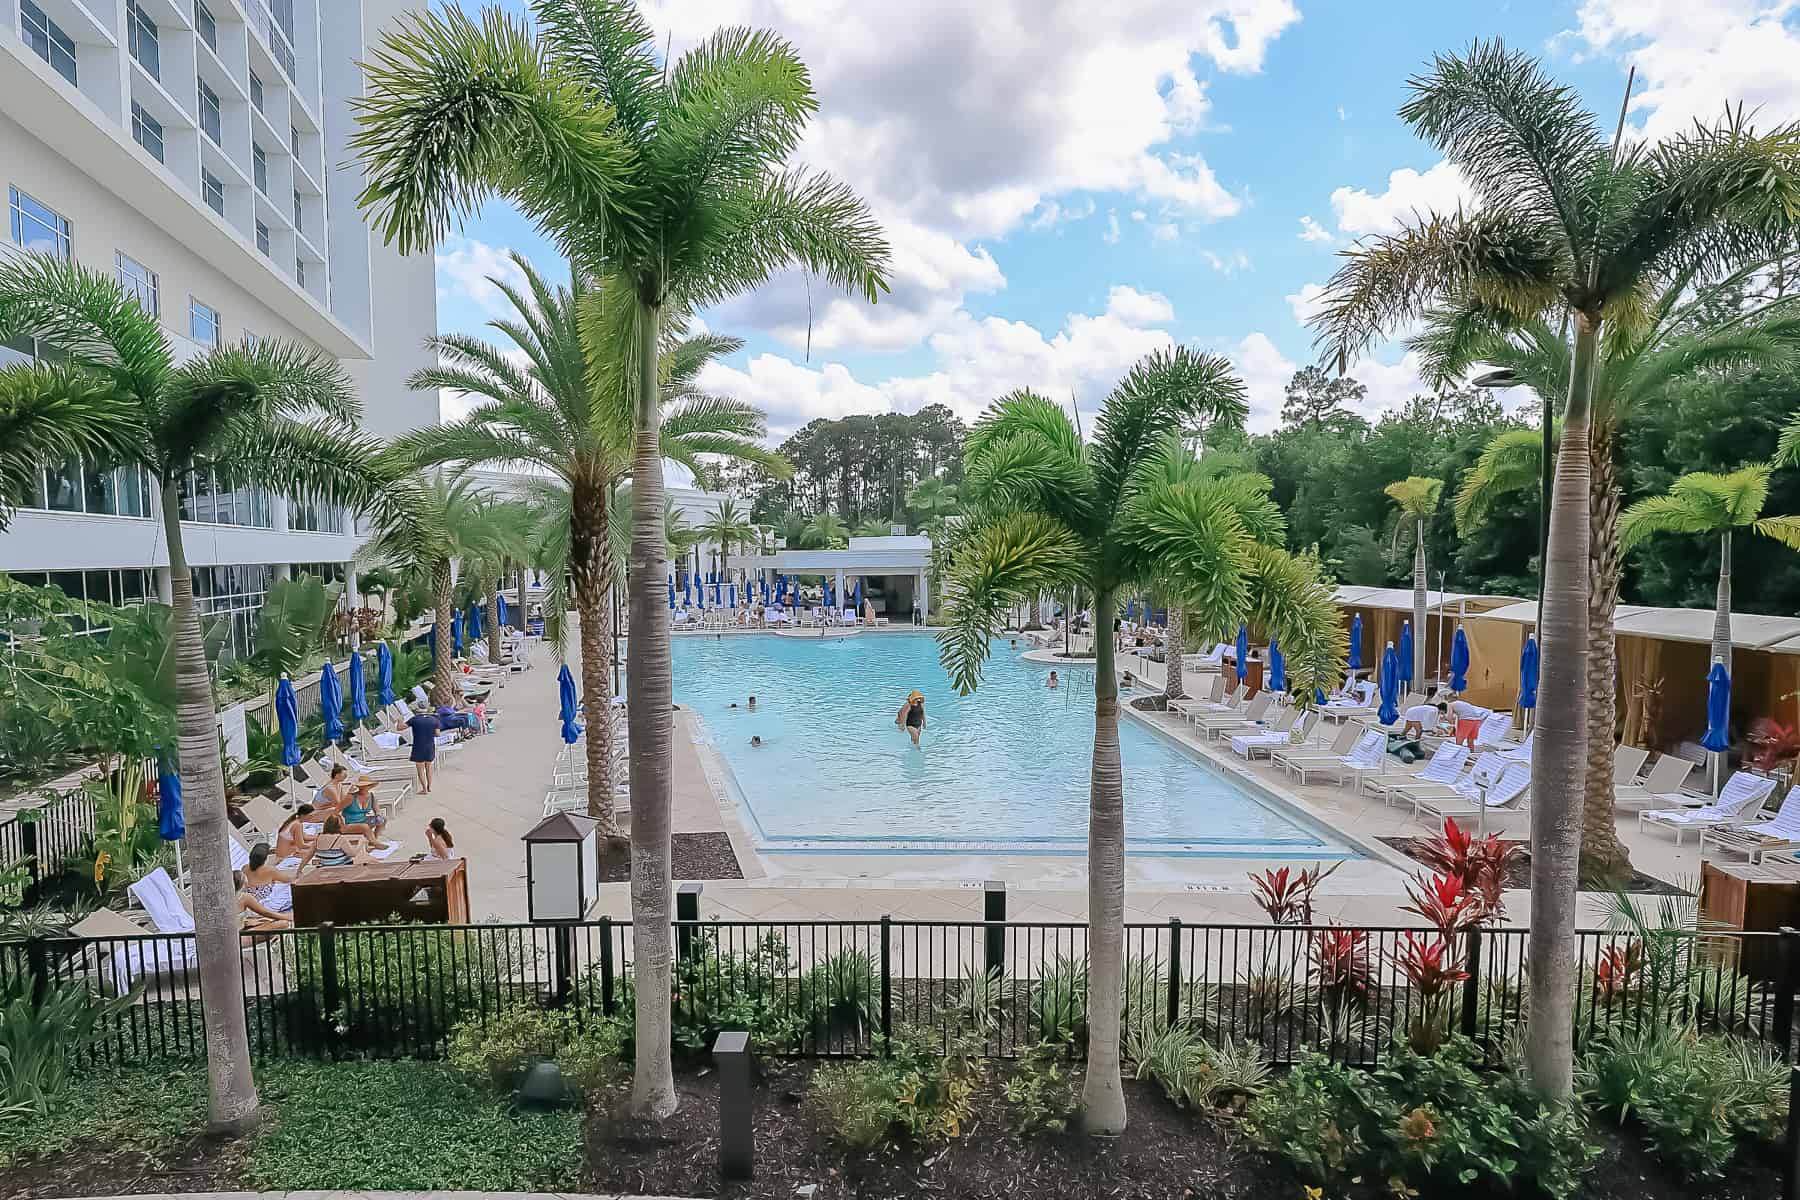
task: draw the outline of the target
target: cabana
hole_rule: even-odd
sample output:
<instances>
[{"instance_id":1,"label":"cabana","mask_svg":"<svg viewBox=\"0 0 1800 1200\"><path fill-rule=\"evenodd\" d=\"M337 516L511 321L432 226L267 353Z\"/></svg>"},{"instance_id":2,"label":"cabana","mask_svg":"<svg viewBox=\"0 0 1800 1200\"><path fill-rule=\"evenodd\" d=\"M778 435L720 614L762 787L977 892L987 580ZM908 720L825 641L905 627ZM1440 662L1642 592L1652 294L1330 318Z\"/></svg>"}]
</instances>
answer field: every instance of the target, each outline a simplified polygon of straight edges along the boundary
<instances>
[{"instance_id":1,"label":"cabana","mask_svg":"<svg viewBox=\"0 0 1800 1200\"><path fill-rule=\"evenodd\" d=\"M1477 625L1472 619L1486 613L1522 603L1515 597L1433 591L1427 593L1426 631L1413 631L1424 639L1426 680L1447 676L1452 638L1459 621L1464 623L1471 650L1471 667L1465 697L1475 704L1498 709L1511 708L1517 694L1517 674L1523 633L1514 627ZM1411 588L1338 587L1335 599L1347 631L1356 615L1362 615L1361 661L1366 670L1375 667L1388 641L1399 645L1402 624L1413 618L1414 594ZM1421 681L1414 681L1414 690L1422 690Z\"/></svg>"}]
</instances>

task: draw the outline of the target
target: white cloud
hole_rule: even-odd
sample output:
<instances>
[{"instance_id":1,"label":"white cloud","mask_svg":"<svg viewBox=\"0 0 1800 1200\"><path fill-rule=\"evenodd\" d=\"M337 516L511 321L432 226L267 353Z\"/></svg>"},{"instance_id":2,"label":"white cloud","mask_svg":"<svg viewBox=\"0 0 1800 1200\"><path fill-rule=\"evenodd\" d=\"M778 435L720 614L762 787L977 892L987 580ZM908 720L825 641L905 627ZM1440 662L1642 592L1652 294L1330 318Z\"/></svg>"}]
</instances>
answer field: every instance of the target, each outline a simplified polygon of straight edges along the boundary
<instances>
[{"instance_id":1,"label":"white cloud","mask_svg":"<svg viewBox=\"0 0 1800 1200\"><path fill-rule=\"evenodd\" d=\"M1130 214L1131 220L1135 222L1143 222L1147 220L1147 213L1142 210L1133 210Z\"/></svg>"},{"instance_id":2,"label":"white cloud","mask_svg":"<svg viewBox=\"0 0 1800 1200\"><path fill-rule=\"evenodd\" d=\"M1117 244L1121 239L1121 229L1116 210L1109 210L1107 218L1107 227L1101 238L1107 244Z\"/></svg>"},{"instance_id":3,"label":"white cloud","mask_svg":"<svg viewBox=\"0 0 1800 1200\"><path fill-rule=\"evenodd\" d=\"M1151 234L1153 241L1164 242L1176 240L1179 236L1180 231L1178 226L1172 222L1162 222L1151 226Z\"/></svg>"},{"instance_id":4,"label":"white cloud","mask_svg":"<svg viewBox=\"0 0 1800 1200\"><path fill-rule=\"evenodd\" d=\"M1194 219L1215 219L1236 213L1243 203L1200 158L1171 149L1173 139L1210 121L1213 100L1195 71L1257 72L1272 41L1300 18L1293 0L1204 0L1178 6L1154 0L1123 0L1107 5L1046 5L1036 0L917 0L912 4L878 6L850 0L654 0L646 6L657 28L673 32L675 54L721 25L745 24L781 30L808 65L820 96L821 116L809 130L799 158L853 181L879 207L964 238L1001 234L1029 219L1046 198L1074 191L1134 193L1181 206Z\"/></svg>"},{"instance_id":5,"label":"white cloud","mask_svg":"<svg viewBox=\"0 0 1800 1200\"><path fill-rule=\"evenodd\" d=\"M1336 107L1337 118L1341 122L1347 121L1348 117L1344 106L1340 105Z\"/></svg>"},{"instance_id":6,"label":"white cloud","mask_svg":"<svg viewBox=\"0 0 1800 1200\"><path fill-rule=\"evenodd\" d=\"M1788 120L1800 109L1800 74L1793 69L1800 56L1800 31L1795 24L1796 5L1790 0L1712 0L1700 5L1678 0L1585 0L1578 12L1578 25L1572 35L1591 49L1637 65L1640 88L1629 103L1645 134L1655 139L1683 129L1695 118L1710 122L1720 117L1727 103L1761 111L1761 126Z\"/></svg>"},{"instance_id":7,"label":"white cloud","mask_svg":"<svg viewBox=\"0 0 1800 1200\"><path fill-rule=\"evenodd\" d=\"M1028 223L1028 228L1034 231L1046 231L1062 225L1084 220L1094 215L1097 209L1094 201L1090 196L1077 203L1063 204L1053 200L1043 201L1038 211Z\"/></svg>"},{"instance_id":8,"label":"white cloud","mask_svg":"<svg viewBox=\"0 0 1800 1200\"><path fill-rule=\"evenodd\" d=\"M1214 270L1229 276L1243 270L1249 270L1250 261L1247 255L1239 250L1222 255L1209 251L1202 251L1201 256Z\"/></svg>"},{"instance_id":9,"label":"white cloud","mask_svg":"<svg viewBox=\"0 0 1800 1200\"><path fill-rule=\"evenodd\" d=\"M444 240L436 252L437 298L440 303L463 300L492 316L511 311L511 306L499 290L489 281L491 276L517 288L525 285L525 276L505 250L461 235L452 235Z\"/></svg>"},{"instance_id":10,"label":"white cloud","mask_svg":"<svg viewBox=\"0 0 1800 1200\"><path fill-rule=\"evenodd\" d=\"M1310 215L1303 215L1300 219L1301 231L1297 236L1302 240L1309 242L1324 243L1329 243L1335 240L1334 235Z\"/></svg>"},{"instance_id":11,"label":"white cloud","mask_svg":"<svg viewBox=\"0 0 1800 1200\"><path fill-rule=\"evenodd\" d=\"M440 388L438 392L440 421L446 423L461 421L479 405L488 402L485 397L472 396L468 393L459 390ZM516 347L503 349L503 356L519 368L529 368L529 360L524 351ZM503 341L497 344L505 345Z\"/></svg>"},{"instance_id":12,"label":"white cloud","mask_svg":"<svg viewBox=\"0 0 1800 1200\"><path fill-rule=\"evenodd\" d=\"M1170 322L1174 316L1173 306L1166 296L1160 293L1145 293L1124 285L1116 285L1109 290L1105 313L1130 326L1145 327Z\"/></svg>"},{"instance_id":13,"label":"white cloud","mask_svg":"<svg viewBox=\"0 0 1800 1200\"><path fill-rule=\"evenodd\" d=\"M1334 189L1330 197L1339 230L1354 237L1392 232L1404 221L1433 212L1447 214L1469 201L1473 193L1457 168L1444 160L1422 173L1410 168L1395 169L1389 176L1386 190L1376 193L1344 186Z\"/></svg>"},{"instance_id":14,"label":"white cloud","mask_svg":"<svg viewBox=\"0 0 1800 1200\"><path fill-rule=\"evenodd\" d=\"M1302 364L1287 358L1263 332L1253 332L1226 350L1244 380L1249 397L1250 414L1247 424L1252 431L1265 432L1278 426L1287 381ZM1403 407L1414 394L1429 394L1431 390L1421 379L1419 357L1410 350L1391 363L1372 356L1357 363L1349 374L1368 388L1364 400L1352 409L1357 414L1373 420L1382 413Z\"/></svg>"},{"instance_id":15,"label":"white cloud","mask_svg":"<svg viewBox=\"0 0 1800 1200\"><path fill-rule=\"evenodd\" d=\"M1321 284L1309 282L1305 284L1295 293L1283 297L1289 305L1298 324L1305 326L1317 312L1320 298L1325 290Z\"/></svg>"}]
</instances>

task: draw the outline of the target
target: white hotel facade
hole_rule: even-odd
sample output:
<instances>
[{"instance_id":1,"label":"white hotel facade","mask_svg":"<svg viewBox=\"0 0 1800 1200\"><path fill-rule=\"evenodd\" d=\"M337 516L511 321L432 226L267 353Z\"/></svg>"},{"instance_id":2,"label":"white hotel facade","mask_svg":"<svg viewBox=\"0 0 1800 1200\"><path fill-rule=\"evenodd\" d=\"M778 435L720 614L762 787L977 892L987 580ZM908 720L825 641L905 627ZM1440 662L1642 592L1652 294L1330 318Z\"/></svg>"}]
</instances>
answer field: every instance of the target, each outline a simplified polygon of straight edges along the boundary
<instances>
[{"instance_id":1,"label":"white hotel facade","mask_svg":"<svg viewBox=\"0 0 1800 1200\"><path fill-rule=\"evenodd\" d=\"M368 432L384 437L438 421L437 394L408 390L405 379L432 359L422 342L438 330L433 256L400 257L373 237L354 205L363 181L346 144L353 130L349 101L362 90L358 63L383 29L425 0L0 0L0 177L9 216L1 253L52 253L117 276L157 318L182 357L249 335L301 341L341 359L359 390ZM46 465L39 489L0 536L0 569L28 582L55 584L72 595L117 603L168 595L167 548L162 539L158 489L132 471L98 471L75 463ZM356 532L342 510L318 503L291 503L233 481L224 465L198 464L181 485L185 541L202 607L245 628L272 581L301 569L354 582ZM31 356L37 346L0 345L0 364Z\"/></svg>"}]
</instances>

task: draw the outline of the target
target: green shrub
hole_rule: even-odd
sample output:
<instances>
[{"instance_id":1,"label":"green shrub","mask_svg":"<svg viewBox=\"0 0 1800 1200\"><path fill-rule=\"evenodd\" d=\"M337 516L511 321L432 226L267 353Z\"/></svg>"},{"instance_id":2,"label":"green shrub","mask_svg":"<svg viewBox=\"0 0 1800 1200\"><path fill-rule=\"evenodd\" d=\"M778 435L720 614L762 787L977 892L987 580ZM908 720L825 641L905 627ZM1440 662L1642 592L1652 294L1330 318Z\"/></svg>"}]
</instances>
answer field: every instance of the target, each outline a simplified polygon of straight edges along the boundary
<instances>
[{"instance_id":1,"label":"green shrub","mask_svg":"<svg viewBox=\"0 0 1800 1200\"><path fill-rule=\"evenodd\" d=\"M1125 1055L1134 1065L1136 1079L1153 1079L1176 1105L1208 1108L1257 1093L1267 1080L1270 1070L1254 1043L1227 1040L1217 1049L1206 1041L1199 1025L1182 1024L1159 1030L1129 1029L1125 1040Z\"/></svg>"},{"instance_id":2,"label":"green shrub","mask_svg":"<svg viewBox=\"0 0 1800 1200\"><path fill-rule=\"evenodd\" d=\"M1014 990L1012 982L997 968L986 972L979 966L971 965L964 973L953 1008L955 1014L968 1029L990 1031L997 1026L1002 1006L1011 999Z\"/></svg>"},{"instance_id":3,"label":"green shrub","mask_svg":"<svg viewBox=\"0 0 1800 1200\"><path fill-rule=\"evenodd\" d=\"M843 950L816 965L808 976L806 990L808 1005L819 1018L828 1021L848 1022L859 1036L879 1027L881 1010L875 966L869 952L862 950Z\"/></svg>"},{"instance_id":4,"label":"green shrub","mask_svg":"<svg viewBox=\"0 0 1800 1200\"><path fill-rule=\"evenodd\" d=\"M802 993L784 940L779 933L767 933L748 952L719 953L715 936L710 933L697 936L688 955L677 962L676 997L673 1013L673 1034L676 1047L692 1054L708 1054L718 1033L729 1029L748 1032L755 1047L786 1052L799 1044L811 1022L809 1013L798 1004Z\"/></svg>"},{"instance_id":5,"label":"green shrub","mask_svg":"<svg viewBox=\"0 0 1800 1200\"><path fill-rule=\"evenodd\" d=\"M1059 957L1042 970L1031 994L1031 1013L1033 1029L1043 1041L1080 1042L1086 1035L1088 973L1085 958Z\"/></svg>"},{"instance_id":6,"label":"green shrub","mask_svg":"<svg viewBox=\"0 0 1800 1200\"><path fill-rule=\"evenodd\" d=\"M1578 1064L1577 1085L1593 1106L1620 1123L1635 1118L1660 1156L1687 1174L1701 1177L1719 1175L1737 1151L1740 1133L1763 1138L1780 1137L1787 1123L1787 1068L1770 1048L1724 1036L1702 1036L1686 1028L1657 1024L1609 1030L1585 1049Z\"/></svg>"},{"instance_id":7,"label":"green shrub","mask_svg":"<svg viewBox=\"0 0 1800 1200\"><path fill-rule=\"evenodd\" d=\"M557 1053L556 1060L567 1083L585 1093L593 1091L616 1080L630 1063L628 1026L615 1019L591 1019L578 1028L572 1029Z\"/></svg>"},{"instance_id":8,"label":"green shrub","mask_svg":"<svg viewBox=\"0 0 1800 1200\"><path fill-rule=\"evenodd\" d=\"M971 1112L978 1071L965 1043L953 1037L947 1054L937 1052L927 1037L905 1033L888 1042L886 1057L825 1066L815 1073L808 1101L829 1134L852 1150L868 1151L894 1135L931 1143L958 1135Z\"/></svg>"},{"instance_id":9,"label":"green shrub","mask_svg":"<svg viewBox=\"0 0 1800 1200\"><path fill-rule=\"evenodd\" d=\"M1005 1084L1004 1096L1012 1108L1018 1131L1027 1134L1041 1132L1062 1133L1068 1128L1079 1106L1080 1079L1070 1062L1069 1046L1060 1043L1040 1042L1028 1048L1021 1056Z\"/></svg>"},{"instance_id":10,"label":"green shrub","mask_svg":"<svg viewBox=\"0 0 1800 1200\"><path fill-rule=\"evenodd\" d=\"M112 1019L129 1007L137 993L109 1000L99 997L81 982L52 982L34 998L31 978L23 973L9 982L0 994L0 1120L45 1116L69 1085L79 1054L108 1035Z\"/></svg>"},{"instance_id":11,"label":"green shrub","mask_svg":"<svg viewBox=\"0 0 1800 1200\"><path fill-rule=\"evenodd\" d=\"M1332 1190L1344 1190L1353 1179L1386 1180L1394 1190L1437 1196L1475 1187L1522 1191L1537 1190L1555 1198L1574 1195L1595 1152L1578 1109L1542 1104L1513 1074L1481 1075L1472 1068L1472 1048L1454 1038L1435 1054L1423 1057L1397 1042L1385 1065L1368 1073L1340 1066L1320 1055L1310 1055L1286 1075L1267 1085L1248 1107L1248 1126L1255 1143L1266 1152L1286 1160L1304 1179Z\"/></svg>"},{"instance_id":12,"label":"green shrub","mask_svg":"<svg viewBox=\"0 0 1800 1200\"><path fill-rule=\"evenodd\" d=\"M582 1021L574 1010L557 1011L521 1003L497 1013L463 1021L451 1034L445 1061L453 1072L465 1079L507 1094L535 1061L552 1058L561 1069L567 1083L579 1091L591 1091L616 1077L625 1058L625 1033L620 1021L594 1017Z\"/></svg>"}]
</instances>

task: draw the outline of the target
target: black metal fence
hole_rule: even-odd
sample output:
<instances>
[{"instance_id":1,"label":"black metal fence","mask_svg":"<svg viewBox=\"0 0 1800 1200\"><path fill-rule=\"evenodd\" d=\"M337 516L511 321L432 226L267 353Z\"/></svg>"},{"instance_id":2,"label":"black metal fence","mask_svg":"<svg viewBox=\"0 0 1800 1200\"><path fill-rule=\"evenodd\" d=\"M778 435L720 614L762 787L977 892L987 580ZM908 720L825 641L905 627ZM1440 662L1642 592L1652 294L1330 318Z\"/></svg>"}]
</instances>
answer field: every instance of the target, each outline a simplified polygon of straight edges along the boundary
<instances>
[{"instance_id":1,"label":"black metal fence","mask_svg":"<svg viewBox=\"0 0 1800 1200\"><path fill-rule=\"evenodd\" d=\"M674 926L676 1040L699 1052L719 1029L749 1028L763 1054L864 1056L895 1032L962 1042L991 1057L1011 1057L1043 1038L1083 1039L1086 1015L1088 930L1083 924L882 920L764 923L684 920ZM1467 935L1466 977L1435 984L1406 969L1412 929L1187 924L1127 925L1122 992L1128 1026L1148 1031L1189 1023L1216 1041L1251 1039L1276 1063L1319 1048L1350 1064L1373 1065L1399 1037L1430 1029L1464 1034L1497 1056L1522 1024L1528 990L1525 930L1489 930ZM253 1052L258 1056L437 1057L459 1023L482 1022L519 1003L561 1007L580 1022L630 1015L634 934L628 923L602 921L573 925L365 926L284 931L244 938L241 965ZM1666 932L1639 934L1595 931L1577 935L1579 1039L1621 1026L1676 1020L1791 1047L1794 986L1800 981L1800 934ZM0 986L75 981L110 995L138 993L114 1015L91 1057L106 1064L204 1059L204 1025L192 937L149 935L139 937L42 939L0 946Z\"/></svg>"},{"instance_id":2,"label":"black metal fence","mask_svg":"<svg viewBox=\"0 0 1800 1200\"><path fill-rule=\"evenodd\" d=\"M31 884L50 878L80 860L94 836L97 802L82 788L76 788L31 807L22 808L0 815L0 873L28 859Z\"/></svg>"}]
</instances>

